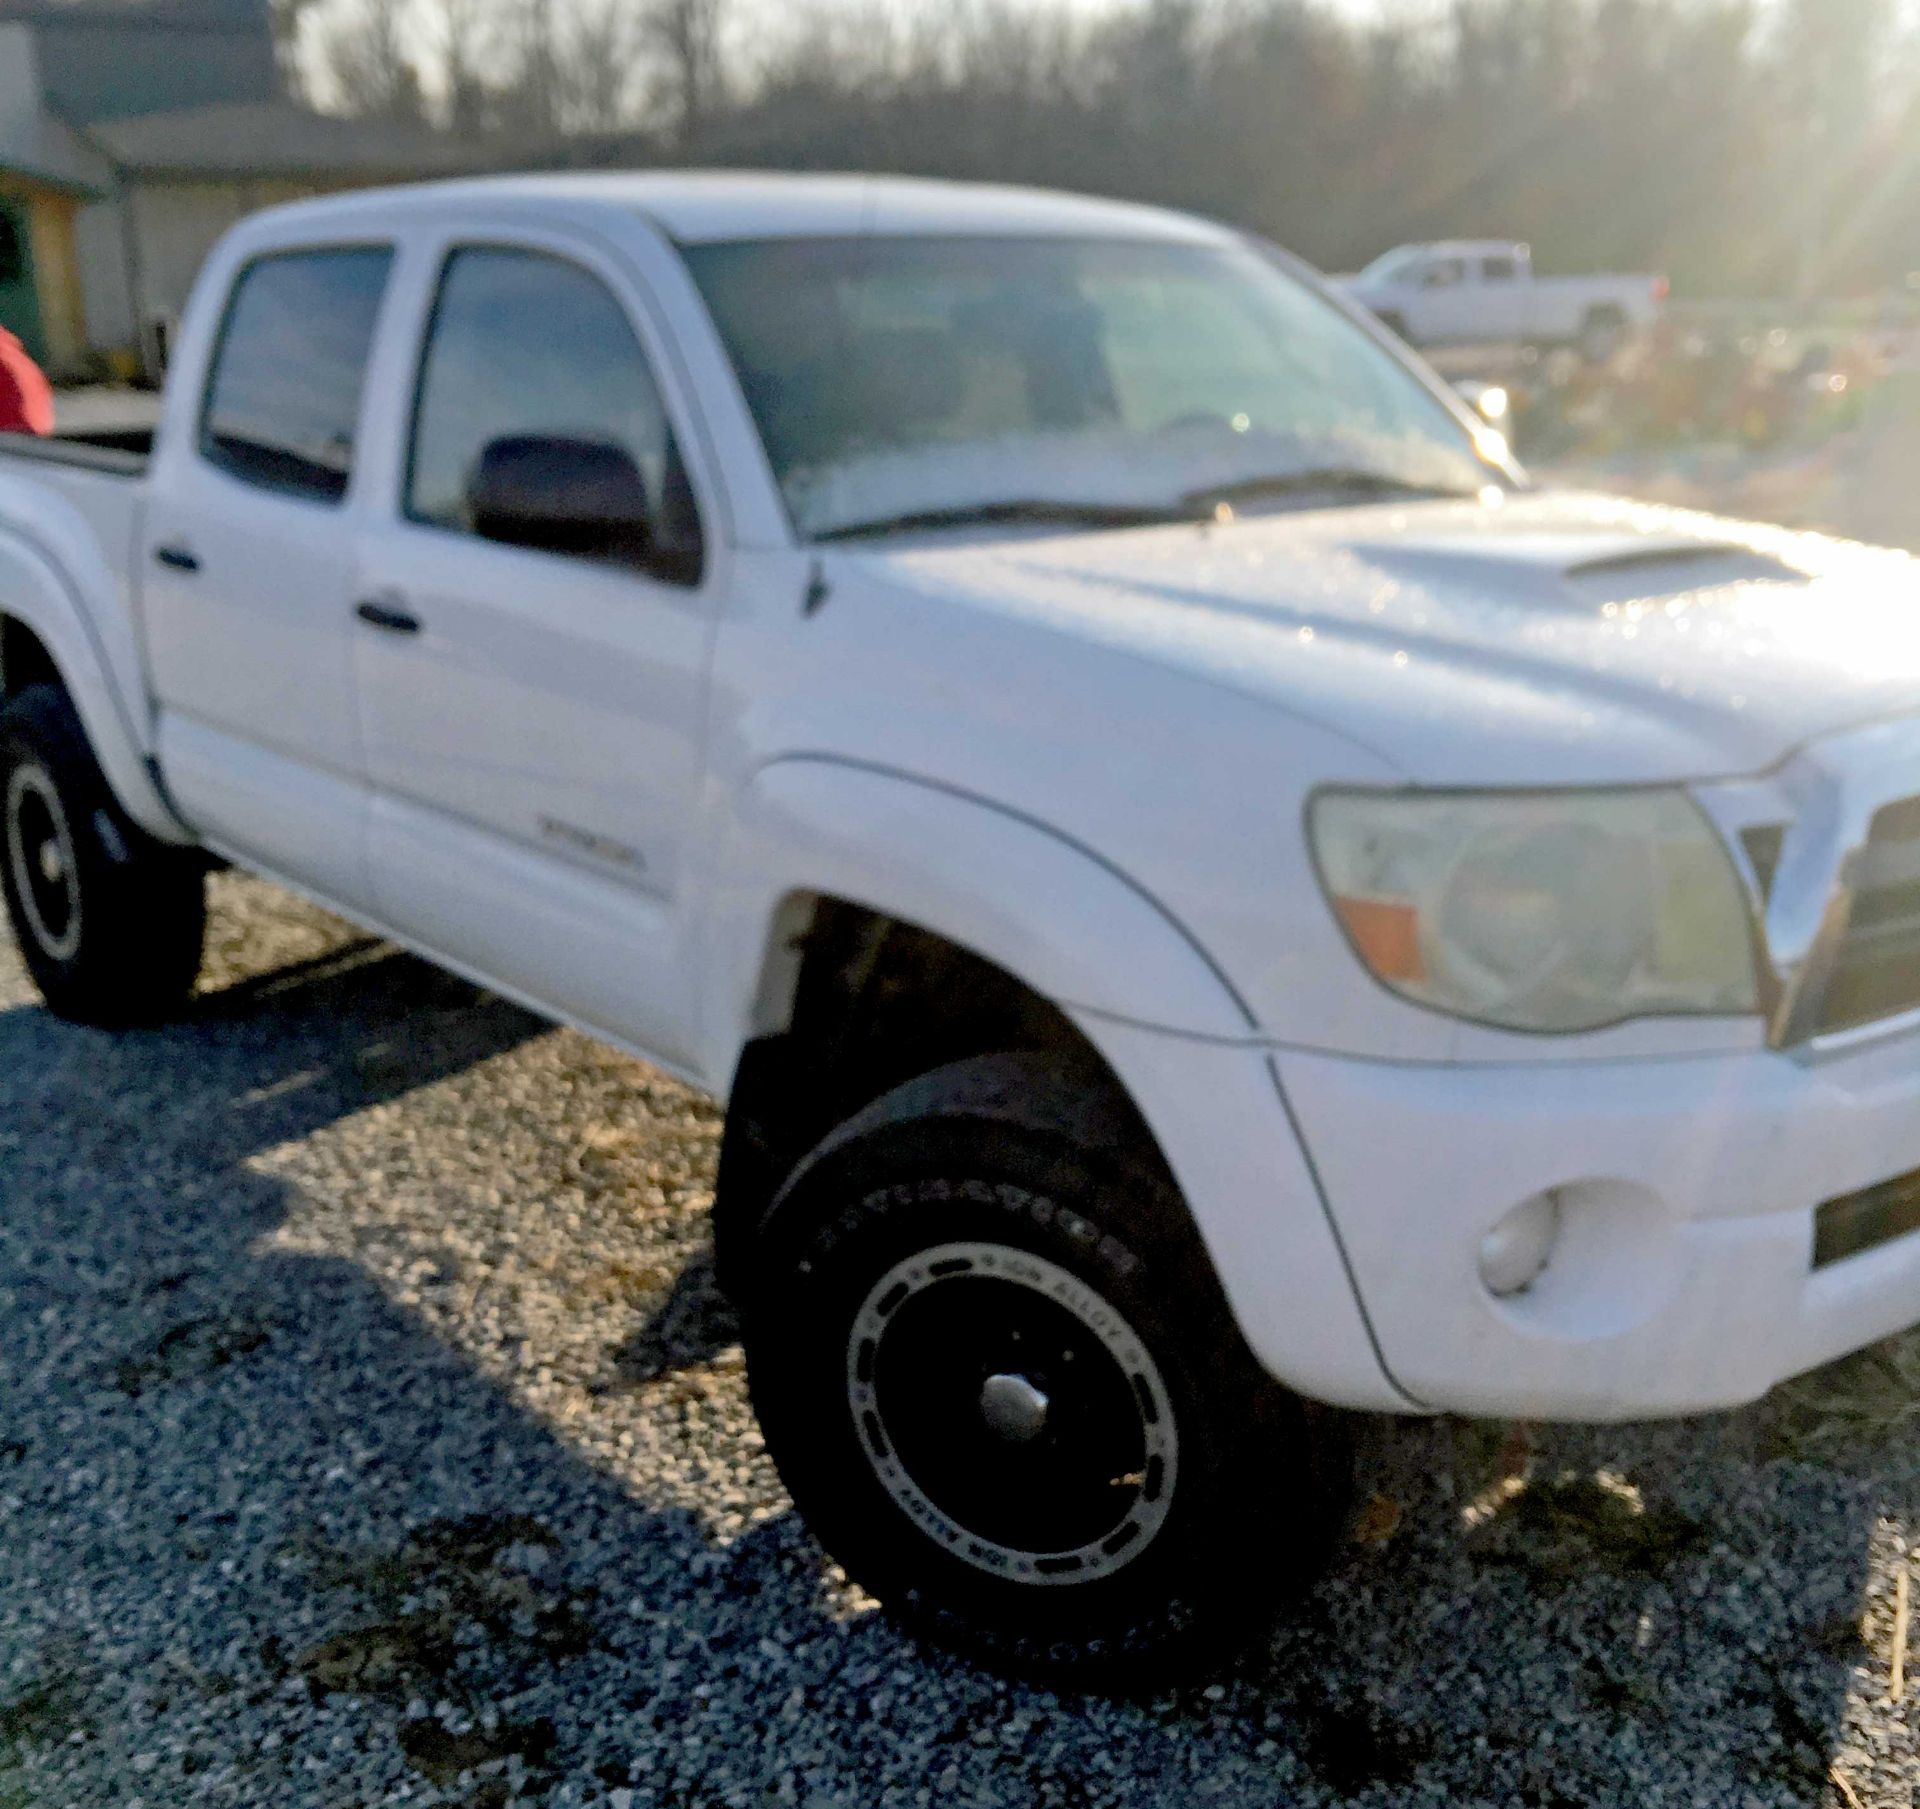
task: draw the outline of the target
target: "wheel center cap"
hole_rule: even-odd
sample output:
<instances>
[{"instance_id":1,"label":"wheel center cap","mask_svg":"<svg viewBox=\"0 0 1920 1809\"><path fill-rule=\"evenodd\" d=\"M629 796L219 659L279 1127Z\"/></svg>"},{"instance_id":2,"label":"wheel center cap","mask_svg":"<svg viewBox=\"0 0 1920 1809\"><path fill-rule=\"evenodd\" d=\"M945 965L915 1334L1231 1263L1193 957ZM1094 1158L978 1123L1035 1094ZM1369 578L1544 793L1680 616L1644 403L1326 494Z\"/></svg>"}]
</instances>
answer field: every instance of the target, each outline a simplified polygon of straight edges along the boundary
<instances>
[{"instance_id":1,"label":"wheel center cap","mask_svg":"<svg viewBox=\"0 0 1920 1809\"><path fill-rule=\"evenodd\" d=\"M1000 1437L1011 1442L1029 1442L1038 1436L1045 1427L1050 1404L1048 1396L1025 1376L1015 1373L996 1373L988 1377L982 1387L980 1398L981 1411L988 1426Z\"/></svg>"},{"instance_id":2,"label":"wheel center cap","mask_svg":"<svg viewBox=\"0 0 1920 1809\"><path fill-rule=\"evenodd\" d=\"M38 855L38 863L42 877L50 884L59 884L65 877L65 862L58 842L50 839L41 845Z\"/></svg>"}]
</instances>

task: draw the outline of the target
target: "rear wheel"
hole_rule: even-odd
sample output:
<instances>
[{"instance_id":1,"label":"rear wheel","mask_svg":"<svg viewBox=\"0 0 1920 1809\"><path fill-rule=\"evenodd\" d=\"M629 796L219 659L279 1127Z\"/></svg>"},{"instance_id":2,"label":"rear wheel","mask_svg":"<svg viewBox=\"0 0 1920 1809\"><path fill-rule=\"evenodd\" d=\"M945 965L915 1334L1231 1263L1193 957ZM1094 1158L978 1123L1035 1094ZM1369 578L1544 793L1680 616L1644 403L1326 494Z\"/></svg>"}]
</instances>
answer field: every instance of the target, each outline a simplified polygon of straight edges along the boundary
<instances>
[{"instance_id":1,"label":"rear wheel","mask_svg":"<svg viewBox=\"0 0 1920 1809\"><path fill-rule=\"evenodd\" d=\"M1578 343L1581 358L1590 365L1601 366L1611 363L1624 346L1627 335L1627 323L1617 309L1604 307L1591 310L1584 321Z\"/></svg>"},{"instance_id":2,"label":"rear wheel","mask_svg":"<svg viewBox=\"0 0 1920 1809\"><path fill-rule=\"evenodd\" d=\"M1066 1082L1033 1057L992 1057L958 1063L900 1089L835 1133L798 1171L776 1204L745 1316L749 1374L769 1448L801 1510L829 1552L902 1621L935 1639L1016 1669L1062 1673L1154 1668L1248 1632L1287 1590L1314 1574L1345 1514L1350 1486L1343 1429L1266 1378L1245 1349L1178 1200L1151 1166L1124 1157L1133 1132L1087 1082Z\"/></svg>"},{"instance_id":3,"label":"rear wheel","mask_svg":"<svg viewBox=\"0 0 1920 1809\"><path fill-rule=\"evenodd\" d=\"M204 940L204 875L197 856L160 844L127 818L112 797L69 697L58 685L30 686L0 710L0 883L21 954L50 1010L76 1021L110 1027L152 1020L185 1000L198 973Z\"/></svg>"}]
</instances>

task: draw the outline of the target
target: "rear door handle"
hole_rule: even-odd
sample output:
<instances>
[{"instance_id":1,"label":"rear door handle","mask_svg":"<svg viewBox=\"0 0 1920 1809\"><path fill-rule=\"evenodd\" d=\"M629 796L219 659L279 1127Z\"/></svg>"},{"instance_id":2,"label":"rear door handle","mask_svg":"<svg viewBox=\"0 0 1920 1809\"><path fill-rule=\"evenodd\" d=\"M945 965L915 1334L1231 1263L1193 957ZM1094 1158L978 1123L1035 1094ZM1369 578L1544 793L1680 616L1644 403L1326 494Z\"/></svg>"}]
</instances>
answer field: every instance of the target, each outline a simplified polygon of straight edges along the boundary
<instances>
[{"instance_id":1,"label":"rear door handle","mask_svg":"<svg viewBox=\"0 0 1920 1809\"><path fill-rule=\"evenodd\" d=\"M157 563L167 568L185 573L197 572L200 568L200 560L190 549L176 544L164 544L154 548L153 557Z\"/></svg>"},{"instance_id":2,"label":"rear door handle","mask_svg":"<svg viewBox=\"0 0 1920 1809\"><path fill-rule=\"evenodd\" d=\"M419 633L422 625L418 617L392 601L383 599L366 599L357 603L355 613L361 621L387 632L410 635Z\"/></svg>"}]
</instances>

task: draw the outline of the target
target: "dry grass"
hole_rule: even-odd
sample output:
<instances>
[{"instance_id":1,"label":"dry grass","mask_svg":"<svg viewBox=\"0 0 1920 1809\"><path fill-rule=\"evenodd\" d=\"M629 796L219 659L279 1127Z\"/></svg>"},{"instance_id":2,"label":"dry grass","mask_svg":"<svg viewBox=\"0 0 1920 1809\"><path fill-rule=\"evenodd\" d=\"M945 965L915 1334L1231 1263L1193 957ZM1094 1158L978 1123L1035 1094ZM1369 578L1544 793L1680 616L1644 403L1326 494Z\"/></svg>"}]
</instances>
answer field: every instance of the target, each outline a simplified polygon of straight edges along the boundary
<instances>
[{"instance_id":1,"label":"dry grass","mask_svg":"<svg viewBox=\"0 0 1920 1809\"><path fill-rule=\"evenodd\" d=\"M1780 1387L1775 1396L1781 1440L1792 1454L1814 1460L1834 1459L1861 1448L1884 1450L1891 1442L1920 1430L1920 1329L1895 1337Z\"/></svg>"}]
</instances>

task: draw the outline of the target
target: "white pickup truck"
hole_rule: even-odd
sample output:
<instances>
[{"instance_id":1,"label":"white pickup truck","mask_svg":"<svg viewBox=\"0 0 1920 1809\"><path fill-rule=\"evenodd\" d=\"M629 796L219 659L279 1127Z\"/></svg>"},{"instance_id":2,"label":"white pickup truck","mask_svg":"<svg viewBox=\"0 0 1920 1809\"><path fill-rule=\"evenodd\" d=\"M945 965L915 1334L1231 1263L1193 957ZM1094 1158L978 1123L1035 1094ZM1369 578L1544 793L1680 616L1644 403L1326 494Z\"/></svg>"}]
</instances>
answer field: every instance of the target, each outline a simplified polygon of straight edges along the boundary
<instances>
[{"instance_id":1,"label":"white pickup truck","mask_svg":"<svg viewBox=\"0 0 1920 1809\"><path fill-rule=\"evenodd\" d=\"M1920 1318L1920 574L1905 556L1531 488L1500 445L1378 329L1272 251L1181 215L1064 197L901 181L673 175L480 182L301 203L243 223L210 260L186 317L157 439L25 444L0 456L0 865L19 947L52 1009L97 1024L143 1018L184 1001L199 963L209 855L267 873L398 942L729 1098L715 1232L770 1450L825 1547L912 1626L1020 1666L1123 1665L1243 1625L1322 1554L1352 1490L1347 1410L1614 1419L1731 1404Z\"/></svg>"},{"instance_id":2,"label":"white pickup truck","mask_svg":"<svg viewBox=\"0 0 1920 1809\"><path fill-rule=\"evenodd\" d=\"M1665 277L1648 275L1593 275L1542 277L1534 272L1529 246L1516 241L1447 241L1403 245L1382 255L1358 275L1340 280L1342 290L1410 344L1435 348L1510 344L1576 347L1588 362L1607 363L1634 335L1653 325L1669 290Z\"/></svg>"}]
</instances>

